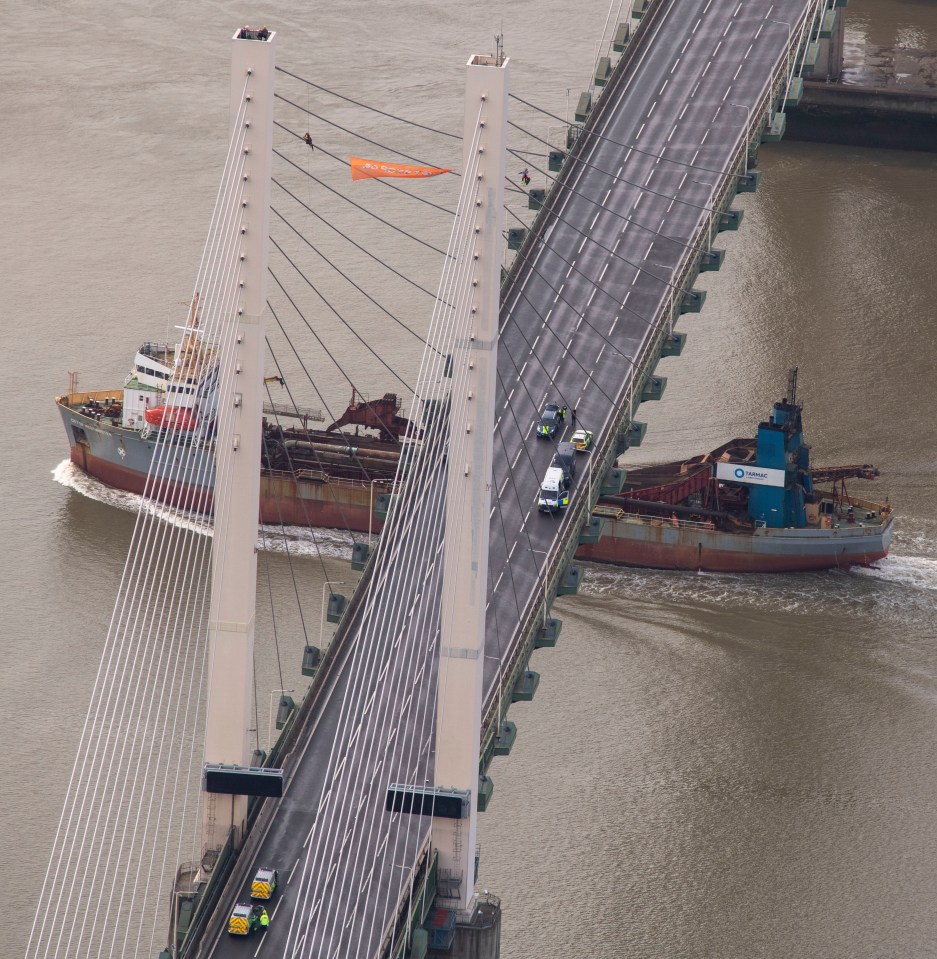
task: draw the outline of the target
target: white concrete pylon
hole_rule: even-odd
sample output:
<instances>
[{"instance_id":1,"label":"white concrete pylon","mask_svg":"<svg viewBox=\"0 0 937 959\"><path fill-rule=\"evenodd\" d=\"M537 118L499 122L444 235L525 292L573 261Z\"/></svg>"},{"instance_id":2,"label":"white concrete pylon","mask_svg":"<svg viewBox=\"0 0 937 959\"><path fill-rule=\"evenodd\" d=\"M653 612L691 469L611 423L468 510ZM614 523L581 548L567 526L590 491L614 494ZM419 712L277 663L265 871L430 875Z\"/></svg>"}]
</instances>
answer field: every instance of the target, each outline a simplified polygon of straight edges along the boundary
<instances>
[{"instance_id":1,"label":"white concrete pylon","mask_svg":"<svg viewBox=\"0 0 937 959\"><path fill-rule=\"evenodd\" d=\"M433 841L439 855L439 868L461 881L459 887L460 908L467 908L474 892L481 711L482 707L494 418L497 365L500 278L503 253L504 189L509 61L501 56L472 56L467 65L464 131L464 171L470 170L476 160L469 152L478 149L477 188L480 203L475 208L475 258L471 281L473 285L473 324L468 338L455 346L453 368L460 364L467 374L453 377L463 395L452 395L450 429L465 434L467 470L450 465L448 472L435 761L436 786L466 790L472 793L468 820L433 819Z\"/></svg>"},{"instance_id":2,"label":"white concrete pylon","mask_svg":"<svg viewBox=\"0 0 937 959\"><path fill-rule=\"evenodd\" d=\"M237 315L229 319L236 325L235 350L225 350L219 376L212 566L211 610L209 624L209 670L204 758L206 763L247 764L251 755L250 731L254 725L254 689L253 660L256 578L256 546L259 516L259 481L265 341L263 315L266 304L276 33L239 30L233 39L231 81L232 135L236 123L246 124L240 202L240 295ZM222 848L233 825L238 846L242 840L247 812L247 797L205 793L203 800L202 853Z\"/></svg>"}]
</instances>

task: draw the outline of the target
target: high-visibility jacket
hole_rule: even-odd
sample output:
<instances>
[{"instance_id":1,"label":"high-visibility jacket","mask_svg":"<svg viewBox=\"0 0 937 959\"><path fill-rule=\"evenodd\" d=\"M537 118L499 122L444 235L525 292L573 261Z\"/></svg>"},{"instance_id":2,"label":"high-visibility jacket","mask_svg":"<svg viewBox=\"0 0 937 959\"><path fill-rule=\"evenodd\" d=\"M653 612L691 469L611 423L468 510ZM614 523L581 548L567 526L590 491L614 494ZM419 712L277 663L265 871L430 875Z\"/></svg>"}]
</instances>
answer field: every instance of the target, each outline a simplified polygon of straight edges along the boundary
<instances>
[{"instance_id":1,"label":"high-visibility jacket","mask_svg":"<svg viewBox=\"0 0 937 959\"><path fill-rule=\"evenodd\" d=\"M261 912L260 919L260 924L262 928L268 927L269 923L269 917L265 909Z\"/></svg>"}]
</instances>

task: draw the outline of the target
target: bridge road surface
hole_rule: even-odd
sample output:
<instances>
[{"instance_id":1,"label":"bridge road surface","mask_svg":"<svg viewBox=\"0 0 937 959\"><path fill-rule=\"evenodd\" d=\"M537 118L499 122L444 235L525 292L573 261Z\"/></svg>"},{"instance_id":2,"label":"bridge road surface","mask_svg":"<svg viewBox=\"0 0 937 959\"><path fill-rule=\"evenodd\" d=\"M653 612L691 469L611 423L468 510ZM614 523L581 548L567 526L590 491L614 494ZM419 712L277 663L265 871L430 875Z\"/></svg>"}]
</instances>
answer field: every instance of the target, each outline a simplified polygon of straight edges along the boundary
<instances>
[{"instance_id":1,"label":"bridge road surface","mask_svg":"<svg viewBox=\"0 0 937 959\"><path fill-rule=\"evenodd\" d=\"M600 434L610 428L611 410L626 394L635 372L631 362L649 333L649 323L671 295L667 281L708 212L711 193L723 170L738 147L748 115L788 43L788 29L814 5L804 0L656 0L667 8L658 20L598 131L609 139L592 138L558 214L502 309L490 558L490 593L485 680L488 697L497 696L498 659L509 654L522 612L542 588L538 569L565 519L538 514L535 499L554 444L533 438L541 404L552 399L577 408L579 424ZM390 816L382 811L387 783L431 774L428 719L434 714L432 653L417 658L421 675L415 683L399 637L427 636L438 621L438 550L443 536L437 526L424 540L407 589L395 597L406 614L397 629L380 638L363 656L364 669L352 667L354 652L346 656L283 801L248 871L264 864L280 869L282 887L272 905L270 931L245 943L215 929L202 954L216 956L284 956L291 927L306 937L289 955L322 957L373 956L379 948L382 928L396 909L406 865L429 828L426 819ZM409 736L416 741L406 763L387 755L385 744ZM581 492L583 456L571 495ZM520 109L513 107L514 120L525 127ZM386 540L381 551L403 548ZM413 529L419 528L420 507L415 509ZM422 716L413 705L423 696ZM309 838L318 809L319 826ZM246 885L237 898L247 902Z\"/></svg>"}]
</instances>

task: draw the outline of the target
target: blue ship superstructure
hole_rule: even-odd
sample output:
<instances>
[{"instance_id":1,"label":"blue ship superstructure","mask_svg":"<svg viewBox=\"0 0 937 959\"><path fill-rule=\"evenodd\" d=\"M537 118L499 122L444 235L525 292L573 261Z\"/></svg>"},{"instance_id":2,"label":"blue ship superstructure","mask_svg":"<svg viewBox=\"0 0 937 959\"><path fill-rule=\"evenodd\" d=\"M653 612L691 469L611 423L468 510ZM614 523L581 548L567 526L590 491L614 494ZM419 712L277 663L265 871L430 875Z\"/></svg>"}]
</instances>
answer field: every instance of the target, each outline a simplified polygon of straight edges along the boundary
<instances>
[{"instance_id":1,"label":"blue ship superstructure","mask_svg":"<svg viewBox=\"0 0 937 959\"><path fill-rule=\"evenodd\" d=\"M803 439L801 406L786 399L775 403L769 420L761 423L758 429L755 462L749 467L764 473L771 483L749 485L748 512L754 522L770 528L803 528L807 523L805 504L814 491L810 472L810 449ZM779 472L783 472L783 485L774 485L780 482Z\"/></svg>"}]
</instances>

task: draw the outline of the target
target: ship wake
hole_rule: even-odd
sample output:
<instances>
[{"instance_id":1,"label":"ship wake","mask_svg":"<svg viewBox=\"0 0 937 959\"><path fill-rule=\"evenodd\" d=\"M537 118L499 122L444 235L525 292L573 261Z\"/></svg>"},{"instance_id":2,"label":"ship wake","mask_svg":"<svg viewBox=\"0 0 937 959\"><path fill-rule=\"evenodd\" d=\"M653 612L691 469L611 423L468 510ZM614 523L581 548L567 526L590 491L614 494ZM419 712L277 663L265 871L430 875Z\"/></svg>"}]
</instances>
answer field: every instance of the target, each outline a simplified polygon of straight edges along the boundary
<instances>
[{"instance_id":1,"label":"ship wake","mask_svg":"<svg viewBox=\"0 0 937 959\"><path fill-rule=\"evenodd\" d=\"M264 525L258 538L257 549L268 552L310 557L321 555L329 557L348 558L353 540L347 531L292 526ZM135 514L145 507L146 502L143 496L109 487L85 473L67 458L57 465L51 472L55 481L89 499ZM148 508L162 521L180 528L211 536L213 528L203 520L190 518L171 509L149 504Z\"/></svg>"}]
</instances>

